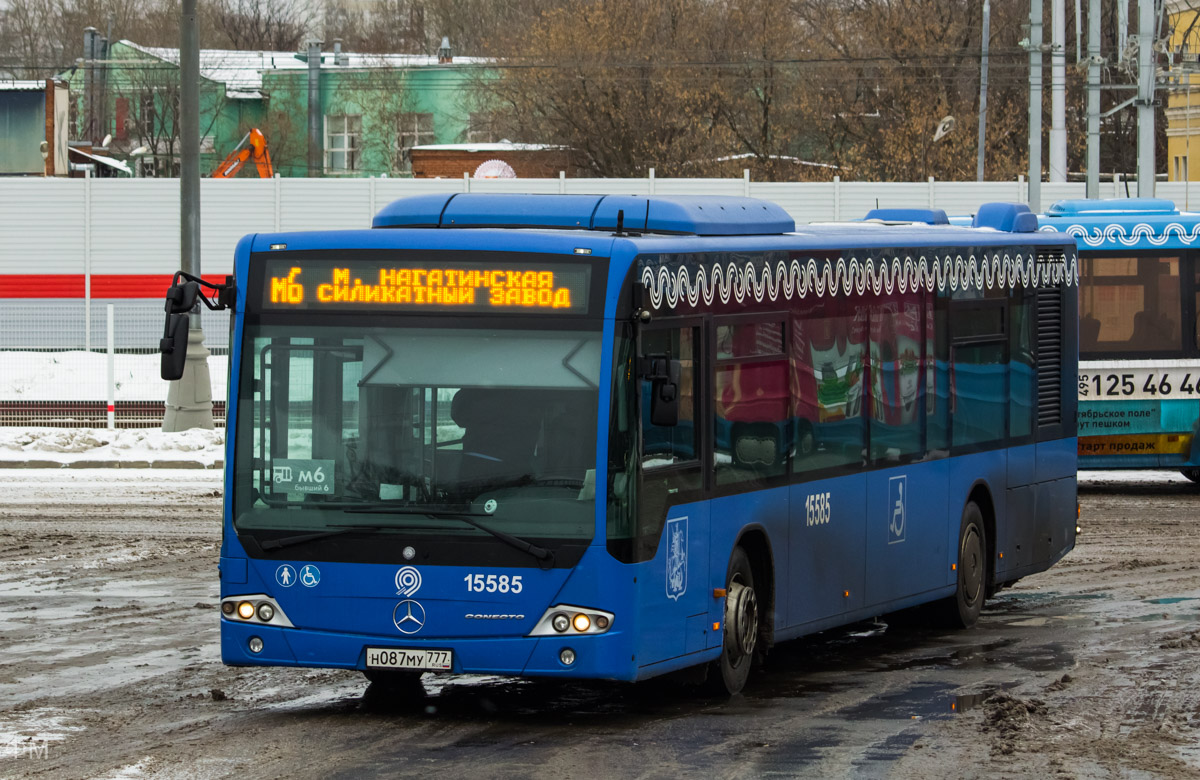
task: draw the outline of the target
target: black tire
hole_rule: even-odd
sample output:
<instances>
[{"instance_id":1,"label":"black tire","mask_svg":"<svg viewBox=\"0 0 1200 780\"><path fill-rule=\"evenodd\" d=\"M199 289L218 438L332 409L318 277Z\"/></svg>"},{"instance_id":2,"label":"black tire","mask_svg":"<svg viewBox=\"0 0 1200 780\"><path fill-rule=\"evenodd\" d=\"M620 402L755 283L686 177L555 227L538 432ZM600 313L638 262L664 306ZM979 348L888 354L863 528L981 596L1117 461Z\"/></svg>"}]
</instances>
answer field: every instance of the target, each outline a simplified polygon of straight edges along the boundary
<instances>
[{"instance_id":1,"label":"black tire","mask_svg":"<svg viewBox=\"0 0 1200 780\"><path fill-rule=\"evenodd\" d=\"M1181 474L1193 482L1200 483L1200 468L1186 468L1181 470Z\"/></svg>"},{"instance_id":2,"label":"black tire","mask_svg":"<svg viewBox=\"0 0 1200 780\"><path fill-rule=\"evenodd\" d=\"M971 628L977 623L987 594L989 562L986 534L981 510L973 501L969 501L964 508L960 525L957 565L957 585L955 595L944 601L942 612L946 623L955 628Z\"/></svg>"},{"instance_id":3,"label":"black tire","mask_svg":"<svg viewBox=\"0 0 1200 780\"><path fill-rule=\"evenodd\" d=\"M734 548L727 570L724 618L724 632L721 656L713 665L709 679L715 692L731 695L739 693L744 687L755 659L761 647L759 635L761 628L758 610L758 599L749 558L744 549L739 546Z\"/></svg>"}]
</instances>

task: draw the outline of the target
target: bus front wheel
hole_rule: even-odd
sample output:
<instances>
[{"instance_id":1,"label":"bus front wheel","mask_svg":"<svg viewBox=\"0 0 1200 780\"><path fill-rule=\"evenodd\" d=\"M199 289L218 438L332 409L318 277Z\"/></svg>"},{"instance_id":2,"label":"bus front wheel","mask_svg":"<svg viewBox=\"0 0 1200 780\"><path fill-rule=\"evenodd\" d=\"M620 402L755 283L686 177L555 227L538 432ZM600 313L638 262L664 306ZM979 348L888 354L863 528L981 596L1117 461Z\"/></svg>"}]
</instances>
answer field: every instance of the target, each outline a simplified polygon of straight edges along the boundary
<instances>
[{"instance_id":1,"label":"bus front wheel","mask_svg":"<svg viewBox=\"0 0 1200 780\"><path fill-rule=\"evenodd\" d=\"M1200 468L1186 468L1181 470L1181 474L1191 481L1200 483Z\"/></svg>"},{"instance_id":2,"label":"bus front wheel","mask_svg":"<svg viewBox=\"0 0 1200 780\"><path fill-rule=\"evenodd\" d=\"M964 508L961 522L956 571L956 594L944 602L943 612L947 623L954 627L969 628L975 625L979 618L986 595L988 562L987 545L982 512L974 501L969 501Z\"/></svg>"},{"instance_id":3,"label":"bus front wheel","mask_svg":"<svg viewBox=\"0 0 1200 780\"><path fill-rule=\"evenodd\" d=\"M719 685L714 687L731 695L741 691L747 680L757 647L760 623L753 573L748 556L743 548L739 546L734 549L727 569L724 617L724 635L721 656L715 663Z\"/></svg>"}]
</instances>

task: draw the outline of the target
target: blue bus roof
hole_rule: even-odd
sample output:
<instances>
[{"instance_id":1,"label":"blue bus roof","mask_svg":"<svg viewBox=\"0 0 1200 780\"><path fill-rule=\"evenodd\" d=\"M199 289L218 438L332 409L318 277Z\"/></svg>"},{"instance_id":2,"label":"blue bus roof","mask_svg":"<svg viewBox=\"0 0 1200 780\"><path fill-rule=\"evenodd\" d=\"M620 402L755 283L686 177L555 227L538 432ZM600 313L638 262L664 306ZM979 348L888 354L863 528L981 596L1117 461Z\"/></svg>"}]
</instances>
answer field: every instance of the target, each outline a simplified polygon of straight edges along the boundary
<instances>
[{"instance_id":1,"label":"blue bus roof","mask_svg":"<svg viewBox=\"0 0 1200 780\"><path fill-rule=\"evenodd\" d=\"M698 196L686 197L589 195L440 194L403 198L383 207L373 221L374 229L255 234L250 251L390 248L556 252L607 255L614 239L632 243L637 252L865 250L924 245L954 247L1037 245L1061 244L1061 235L1034 232L1035 217L1024 204L998 203L984 204L970 226L938 223L937 214L919 209L905 212L910 221L865 221L796 225L781 207L768 201L738 197ZM624 232L618 237L614 232L622 211Z\"/></svg>"},{"instance_id":2,"label":"blue bus roof","mask_svg":"<svg viewBox=\"0 0 1200 780\"><path fill-rule=\"evenodd\" d=\"M1093 251L1170 250L1200 247L1200 213L1180 212L1171 200L1151 198L1068 200L1056 202L1039 219L1039 231L1067 233L1076 239L1079 249Z\"/></svg>"},{"instance_id":3,"label":"blue bus roof","mask_svg":"<svg viewBox=\"0 0 1200 780\"><path fill-rule=\"evenodd\" d=\"M795 222L781 207L768 201L742 197L702 196L641 197L618 195L532 195L463 193L415 196L394 201L379 211L372 223L373 228L477 228L481 227L536 228L612 231L617 229L619 219L625 231L708 236L755 235L776 235L795 231Z\"/></svg>"}]
</instances>

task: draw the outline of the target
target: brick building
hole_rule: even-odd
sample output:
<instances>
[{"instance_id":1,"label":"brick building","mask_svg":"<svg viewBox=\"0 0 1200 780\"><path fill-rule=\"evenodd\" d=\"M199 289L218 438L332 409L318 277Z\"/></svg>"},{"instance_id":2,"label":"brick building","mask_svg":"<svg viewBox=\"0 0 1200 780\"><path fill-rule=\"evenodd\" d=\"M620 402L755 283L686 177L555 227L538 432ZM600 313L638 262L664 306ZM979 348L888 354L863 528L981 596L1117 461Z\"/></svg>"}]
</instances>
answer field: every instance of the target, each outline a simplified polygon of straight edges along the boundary
<instances>
[{"instance_id":1,"label":"brick building","mask_svg":"<svg viewBox=\"0 0 1200 780\"><path fill-rule=\"evenodd\" d=\"M435 144L415 146L411 150L413 178L462 178L465 174L474 178L555 178L561 170L568 176L576 176L576 167L572 161L572 152L566 147L553 145L500 142L499 143Z\"/></svg>"}]
</instances>

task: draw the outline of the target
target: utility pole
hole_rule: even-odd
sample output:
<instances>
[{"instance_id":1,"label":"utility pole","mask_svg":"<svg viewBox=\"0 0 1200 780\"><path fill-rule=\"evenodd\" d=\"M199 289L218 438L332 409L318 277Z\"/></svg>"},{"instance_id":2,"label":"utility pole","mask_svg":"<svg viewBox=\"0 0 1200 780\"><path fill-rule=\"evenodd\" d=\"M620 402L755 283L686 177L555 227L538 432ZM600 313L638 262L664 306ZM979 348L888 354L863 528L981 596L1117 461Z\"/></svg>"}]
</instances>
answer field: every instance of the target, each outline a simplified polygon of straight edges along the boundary
<instances>
[{"instance_id":1,"label":"utility pole","mask_svg":"<svg viewBox=\"0 0 1200 780\"><path fill-rule=\"evenodd\" d=\"M1067 178L1067 133L1065 119L1065 0L1052 0L1052 43L1051 47L1052 95L1049 166L1049 181L1054 182L1065 182Z\"/></svg>"},{"instance_id":2,"label":"utility pole","mask_svg":"<svg viewBox=\"0 0 1200 780\"><path fill-rule=\"evenodd\" d=\"M95 80L95 66L94 62L97 57L96 51L98 32L96 28L88 26L84 31L84 47L83 51L84 81L85 94L84 99L84 123L85 127L82 140L86 140L90 145L95 145Z\"/></svg>"},{"instance_id":3,"label":"utility pole","mask_svg":"<svg viewBox=\"0 0 1200 780\"><path fill-rule=\"evenodd\" d=\"M989 43L990 35L990 0L983 0L983 12L981 46L981 64L977 162L977 182L984 182L985 168L986 126L987 104L988 74Z\"/></svg>"},{"instance_id":4,"label":"utility pole","mask_svg":"<svg viewBox=\"0 0 1200 780\"><path fill-rule=\"evenodd\" d=\"M1139 0L1138 53L1138 92L1137 105L1138 127L1138 196L1144 198L1155 197L1155 142L1154 97L1155 77L1153 49L1155 18L1155 0Z\"/></svg>"},{"instance_id":5,"label":"utility pole","mask_svg":"<svg viewBox=\"0 0 1200 780\"><path fill-rule=\"evenodd\" d=\"M1101 0L1089 0L1088 19L1088 36L1087 51L1088 57L1087 80L1088 87L1087 110L1087 160L1086 197L1090 199L1099 199L1100 147L1100 68L1102 61L1100 54Z\"/></svg>"},{"instance_id":6,"label":"utility pole","mask_svg":"<svg viewBox=\"0 0 1200 780\"><path fill-rule=\"evenodd\" d=\"M320 89L321 41L309 41L307 49L308 77L308 177L319 177L323 171L323 150L321 126L322 115Z\"/></svg>"},{"instance_id":7,"label":"utility pole","mask_svg":"<svg viewBox=\"0 0 1200 780\"><path fill-rule=\"evenodd\" d=\"M197 276L201 275L200 248L199 116L199 49L196 19L197 0L182 0L180 67L180 125L179 129L181 153L181 267L184 272ZM182 379L170 382L163 425L163 431L180 431L195 428L213 429L211 382L207 363L208 351L204 345L201 324L201 308L198 304L189 314L188 354Z\"/></svg>"},{"instance_id":8,"label":"utility pole","mask_svg":"<svg viewBox=\"0 0 1200 780\"><path fill-rule=\"evenodd\" d=\"M1042 0L1031 0L1030 17L1030 33L1028 41L1028 49L1030 60L1029 135L1029 206L1035 213L1040 212L1040 195L1042 151L1041 133L1042 125L1042 81L1043 5Z\"/></svg>"}]
</instances>

